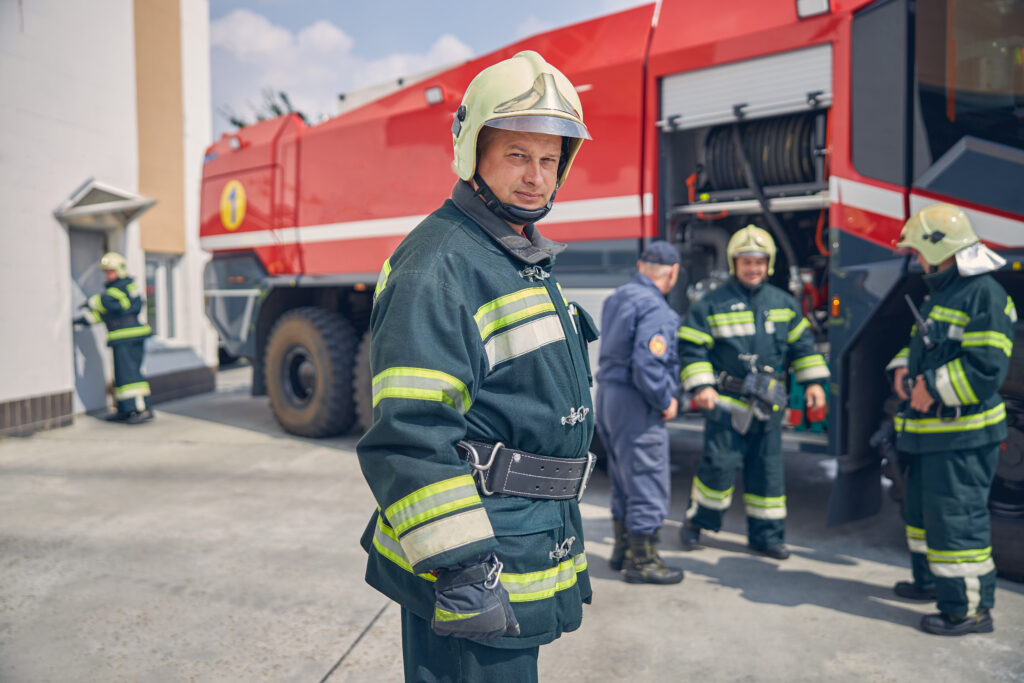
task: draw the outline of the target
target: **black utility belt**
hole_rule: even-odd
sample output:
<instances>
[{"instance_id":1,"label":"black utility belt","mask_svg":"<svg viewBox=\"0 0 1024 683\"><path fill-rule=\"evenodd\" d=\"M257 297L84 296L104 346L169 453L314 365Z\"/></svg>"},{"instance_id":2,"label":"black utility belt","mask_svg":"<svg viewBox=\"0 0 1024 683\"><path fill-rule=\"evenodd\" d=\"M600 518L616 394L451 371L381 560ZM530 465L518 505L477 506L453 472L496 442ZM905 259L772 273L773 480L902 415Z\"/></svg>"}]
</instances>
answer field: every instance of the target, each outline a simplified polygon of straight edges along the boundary
<instances>
[{"instance_id":1,"label":"black utility belt","mask_svg":"<svg viewBox=\"0 0 1024 683\"><path fill-rule=\"evenodd\" d=\"M457 452L473 468L478 487L484 496L499 494L551 500L581 498L594 467L596 456L588 451L587 458L571 459L540 455L506 447L502 443L462 440L457 443Z\"/></svg>"}]
</instances>

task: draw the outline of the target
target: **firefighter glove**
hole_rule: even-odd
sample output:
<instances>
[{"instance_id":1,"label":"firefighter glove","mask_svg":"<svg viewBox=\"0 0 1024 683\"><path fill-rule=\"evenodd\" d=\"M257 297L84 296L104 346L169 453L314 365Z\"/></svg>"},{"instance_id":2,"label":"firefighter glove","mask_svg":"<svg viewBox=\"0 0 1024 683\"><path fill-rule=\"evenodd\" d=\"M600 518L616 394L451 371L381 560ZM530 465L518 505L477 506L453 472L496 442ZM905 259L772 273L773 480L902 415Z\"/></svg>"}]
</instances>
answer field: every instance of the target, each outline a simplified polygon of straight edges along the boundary
<instances>
[{"instance_id":1,"label":"firefighter glove","mask_svg":"<svg viewBox=\"0 0 1024 683\"><path fill-rule=\"evenodd\" d=\"M505 635L516 637L520 631L519 624L511 607L508 593L499 580L503 565L493 553L486 558L459 566L439 569L434 587L436 600L431 626L437 635L479 639L492 639Z\"/></svg>"}]
</instances>

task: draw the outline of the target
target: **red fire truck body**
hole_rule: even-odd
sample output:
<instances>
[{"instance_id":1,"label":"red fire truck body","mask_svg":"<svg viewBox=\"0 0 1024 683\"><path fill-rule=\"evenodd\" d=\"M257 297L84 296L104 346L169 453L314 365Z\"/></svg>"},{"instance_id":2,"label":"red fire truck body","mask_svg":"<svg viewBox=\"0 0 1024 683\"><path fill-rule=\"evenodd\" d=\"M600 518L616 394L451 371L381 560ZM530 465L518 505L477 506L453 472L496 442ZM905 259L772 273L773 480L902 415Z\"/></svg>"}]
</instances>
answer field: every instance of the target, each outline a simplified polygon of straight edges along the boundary
<instances>
[{"instance_id":1,"label":"red fire truck body","mask_svg":"<svg viewBox=\"0 0 1024 683\"><path fill-rule=\"evenodd\" d=\"M732 231L752 221L770 229L781 246L775 282L799 295L833 371L827 448L841 459L830 521L841 522L875 512L880 504L879 470L899 480L893 458L880 457L875 432L891 418L884 365L907 339L911 323L902 295L924 296L920 271L891 252L904 220L924 205L943 200L965 208L981 238L1010 262L997 276L1017 301L1024 301L1024 115L1024 0L739 0L702 9L681 0L666 0L531 37L417 82L314 126L294 113L227 133L207 150L201 198L201 244L214 255L206 273L207 311L230 352L253 360L253 394L269 393L274 414L287 431L314 436L341 433L370 420L367 327L379 267L408 232L447 197L453 187L451 121L467 84L482 68L524 49L537 50L577 85L590 134L541 231L571 245L555 269L563 286L590 291L595 302L628 278L643 241L659 237L679 245L685 275L669 301L679 308L722 278L725 242ZM997 563L1024 577L1024 373L1024 335L1019 335L1005 389L1011 428L993 495L994 529L1018 540L997 546Z\"/></svg>"}]
</instances>

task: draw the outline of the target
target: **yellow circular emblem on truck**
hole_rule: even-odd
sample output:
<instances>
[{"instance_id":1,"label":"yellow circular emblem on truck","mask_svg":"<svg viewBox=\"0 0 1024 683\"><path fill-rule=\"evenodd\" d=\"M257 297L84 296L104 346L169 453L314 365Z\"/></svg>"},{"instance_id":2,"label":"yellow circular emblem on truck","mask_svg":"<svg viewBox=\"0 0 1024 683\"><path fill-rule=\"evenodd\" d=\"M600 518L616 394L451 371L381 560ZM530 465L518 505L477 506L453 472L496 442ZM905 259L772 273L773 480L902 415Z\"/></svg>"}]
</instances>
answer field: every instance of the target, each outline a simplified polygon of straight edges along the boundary
<instances>
[{"instance_id":1,"label":"yellow circular emblem on truck","mask_svg":"<svg viewBox=\"0 0 1024 683\"><path fill-rule=\"evenodd\" d=\"M222 223L225 229L230 231L238 228L244 219L246 208L246 194L243 186L237 179L227 182L222 192L220 202L220 213Z\"/></svg>"}]
</instances>

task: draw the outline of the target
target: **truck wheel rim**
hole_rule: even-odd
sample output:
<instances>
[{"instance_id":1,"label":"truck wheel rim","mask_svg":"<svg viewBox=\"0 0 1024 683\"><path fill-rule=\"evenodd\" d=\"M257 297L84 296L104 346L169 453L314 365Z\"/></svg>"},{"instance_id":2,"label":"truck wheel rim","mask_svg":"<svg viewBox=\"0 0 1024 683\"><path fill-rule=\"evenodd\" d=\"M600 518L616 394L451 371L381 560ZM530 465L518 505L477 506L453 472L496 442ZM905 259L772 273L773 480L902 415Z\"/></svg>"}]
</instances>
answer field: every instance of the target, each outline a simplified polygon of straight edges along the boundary
<instances>
[{"instance_id":1,"label":"truck wheel rim","mask_svg":"<svg viewBox=\"0 0 1024 683\"><path fill-rule=\"evenodd\" d=\"M304 407L309 404L316 391L317 383L317 369L308 350L301 346L296 345L289 348L280 366L282 391L289 403L296 407Z\"/></svg>"}]
</instances>

